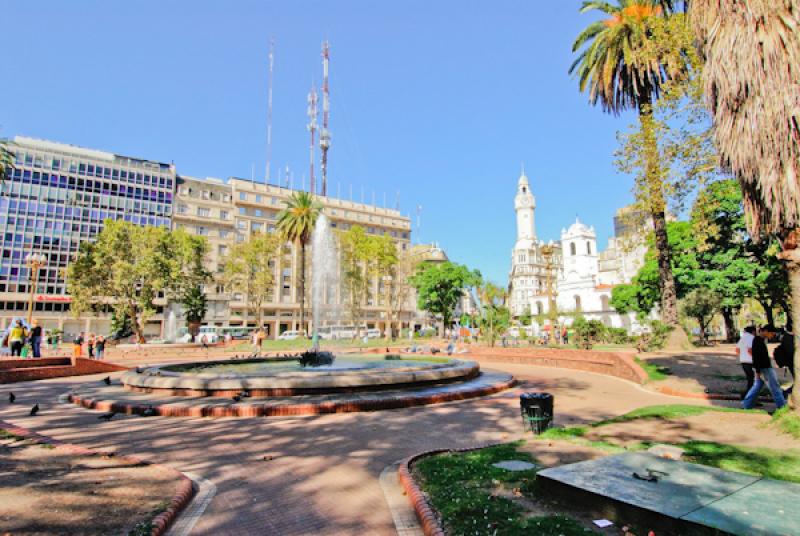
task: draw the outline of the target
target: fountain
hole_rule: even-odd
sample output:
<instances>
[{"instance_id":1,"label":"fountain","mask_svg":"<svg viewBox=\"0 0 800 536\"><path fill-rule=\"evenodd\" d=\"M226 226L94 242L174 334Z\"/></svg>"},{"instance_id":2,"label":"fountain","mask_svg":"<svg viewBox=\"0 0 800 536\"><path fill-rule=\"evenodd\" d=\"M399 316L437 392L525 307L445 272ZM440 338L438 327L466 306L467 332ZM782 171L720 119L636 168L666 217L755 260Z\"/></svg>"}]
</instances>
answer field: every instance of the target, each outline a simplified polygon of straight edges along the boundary
<instances>
[{"instance_id":1,"label":"fountain","mask_svg":"<svg viewBox=\"0 0 800 536\"><path fill-rule=\"evenodd\" d=\"M514 383L513 377L502 373L482 372L477 362L430 355L403 355L395 354L377 355L342 354L337 358L332 352L319 350L319 329L323 322L338 323L342 310L335 304L339 286L339 258L332 229L326 215L320 215L312 235L311 265L312 269L312 346L300 354L271 357L198 362L140 368L126 372L121 379L124 390L157 395L159 403L168 402L170 397L229 397L248 392L248 403L239 409L214 408L198 410L202 415L263 415L280 414L287 406L298 412L345 411L361 411L462 399L486 394L508 388ZM160 409L160 414L179 415L188 414L179 401L170 409ZM325 409L318 409L305 399L295 402L292 397L330 397L319 402ZM170 313L168 325L174 321L174 314Z\"/></svg>"},{"instance_id":2,"label":"fountain","mask_svg":"<svg viewBox=\"0 0 800 536\"><path fill-rule=\"evenodd\" d=\"M323 214L319 215L312 236L312 253L311 257L312 279L312 345L309 351L303 353L301 363L312 366L330 364L336 357L330 352L321 352L319 345L319 335L318 330L324 317L328 320L335 320L339 317L337 307L329 304L334 301L339 285L339 258L334 236L327 217ZM329 299L333 294L334 300Z\"/></svg>"},{"instance_id":3,"label":"fountain","mask_svg":"<svg viewBox=\"0 0 800 536\"><path fill-rule=\"evenodd\" d=\"M174 343L176 338L177 332L176 317L175 312L171 310L168 316L164 331L164 341L168 343Z\"/></svg>"}]
</instances>

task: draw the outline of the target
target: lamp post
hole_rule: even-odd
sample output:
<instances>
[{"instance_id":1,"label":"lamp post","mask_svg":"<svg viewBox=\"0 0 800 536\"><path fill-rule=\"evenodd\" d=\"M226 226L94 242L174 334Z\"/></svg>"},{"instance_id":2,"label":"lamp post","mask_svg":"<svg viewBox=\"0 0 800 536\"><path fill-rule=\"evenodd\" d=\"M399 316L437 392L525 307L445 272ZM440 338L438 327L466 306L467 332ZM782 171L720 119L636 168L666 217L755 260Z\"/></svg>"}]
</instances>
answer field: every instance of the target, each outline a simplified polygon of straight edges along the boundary
<instances>
[{"instance_id":1,"label":"lamp post","mask_svg":"<svg viewBox=\"0 0 800 536\"><path fill-rule=\"evenodd\" d=\"M29 253L25 258L26 263L30 270L30 279L31 283L27 322L30 327L32 321L34 298L34 293L35 295L38 279L38 272L42 265L46 263L47 259L45 255L40 253Z\"/></svg>"}]
</instances>

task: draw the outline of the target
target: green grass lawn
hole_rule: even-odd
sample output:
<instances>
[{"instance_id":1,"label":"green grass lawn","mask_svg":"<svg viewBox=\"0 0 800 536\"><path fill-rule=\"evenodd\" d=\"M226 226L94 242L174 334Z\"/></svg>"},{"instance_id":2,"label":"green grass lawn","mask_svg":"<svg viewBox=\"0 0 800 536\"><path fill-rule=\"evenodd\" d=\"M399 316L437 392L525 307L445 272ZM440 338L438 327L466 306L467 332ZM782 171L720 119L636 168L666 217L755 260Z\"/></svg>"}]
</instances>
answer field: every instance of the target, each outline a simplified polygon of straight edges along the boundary
<instances>
[{"instance_id":1,"label":"green grass lawn","mask_svg":"<svg viewBox=\"0 0 800 536\"><path fill-rule=\"evenodd\" d=\"M366 349L373 348L398 347L410 347L415 341L418 346L431 345L438 346L443 348L446 344L439 341L431 342L431 339L416 339L412 342L407 339L397 339L394 341L379 338L375 339L369 339L365 345L362 339L350 340L328 340L320 341L320 347L323 349L362 348ZM267 340L262 343L262 351L268 352L293 351L299 351L308 349L311 344L311 340L297 339L293 340ZM233 351L246 352L252 352L253 345L246 341L235 341L229 349Z\"/></svg>"},{"instance_id":2,"label":"green grass lawn","mask_svg":"<svg viewBox=\"0 0 800 536\"><path fill-rule=\"evenodd\" d=\"M514 472L491 467L493 463L506 460L534 461L529 454L517 450L518 444L505 444L463 453L451 453L429 456L415 464L415 470L422 478L423 488L428 495L434 508L440 513L449 535L496 535L519 536L535 534L543 536L556 535L571 536L592 533L573 520L562 516L525 517L523 508L509 499L497 496L492 493L499 485L509 490L518 488L527 494L533 493L536 469Z\"/></svg>"},{"instance_id":3,"label":"green grass lawn","mask_svg":"<svg viewBox=\"0 0 800 536\"><path fill-rule=\"evenodd\" d=\"M658 381L667 379L672 373L668 367L661 366L650 363L635 356L634 361L644 369L648 376L648 381Z\"/></svg>"}]
</instances>

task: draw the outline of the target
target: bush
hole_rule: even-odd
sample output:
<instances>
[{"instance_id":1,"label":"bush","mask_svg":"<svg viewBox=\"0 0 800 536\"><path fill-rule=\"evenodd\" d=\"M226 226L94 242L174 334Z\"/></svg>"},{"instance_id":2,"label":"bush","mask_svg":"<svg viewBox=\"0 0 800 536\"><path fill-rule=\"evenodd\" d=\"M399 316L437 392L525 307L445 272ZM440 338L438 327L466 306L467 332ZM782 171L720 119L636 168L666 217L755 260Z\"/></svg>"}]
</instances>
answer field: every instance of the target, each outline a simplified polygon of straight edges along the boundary
<instances>
[{"instance_id":1,"label":"bush","mask_svg":"<svg viewBox=\"0 0 800 536\"><path fill-rule=\"evenodd\" d=\"M606 327L603 339L605 343L618 344L629 344L632 339L625 328Z\"/></svg>"},{"instance_id":2,"label":"bush","mask_svg":"<svg viewBox=\"0 0 800 536\"><path fill-rule=\"evenodd\" d=\"M572 326L576 345L580 348L587 349L591 349L594 344L603 340L606 330L606 328L603 323L597 320L587 320L582 316L578 316L573 322Z\"/></svg>"}]
</instances>

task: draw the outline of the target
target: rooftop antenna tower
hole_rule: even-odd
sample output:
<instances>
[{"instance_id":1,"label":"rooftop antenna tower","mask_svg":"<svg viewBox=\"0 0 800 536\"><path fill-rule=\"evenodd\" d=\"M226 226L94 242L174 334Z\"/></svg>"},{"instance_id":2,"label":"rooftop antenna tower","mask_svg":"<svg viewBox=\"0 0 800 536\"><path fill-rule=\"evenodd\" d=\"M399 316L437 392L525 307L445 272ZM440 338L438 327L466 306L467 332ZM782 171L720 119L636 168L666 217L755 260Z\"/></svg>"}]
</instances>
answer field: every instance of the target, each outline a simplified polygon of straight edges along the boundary
<instances>
[{"instance_id":1,"label":"rooftop antenna tower","mask_svg":"<svg viewBox=\"0 0 800 536\"><path fill-rule=\"evenodd\" d=\"M308 96L308 110L309 122L307 126L310 133L310 175L309 192L314 195L315 191L314 160L314 155L316 136L316 132L318 128L317 123L317 117L318 113L317 109L318 95L315 87L312 83L312 88Z\"/></svg>"},{"instance_id":2,"label":"rooftop antenna tower","mask_svg":"<svg viewBox=\"0 0 800 536\"><path fill-rule=\"evenodd\" d=\"M265 170L265 185L269 184L271 168L272 146L272 126L273 80L274 54L274 37L270 39L269 64L268 89L268 106L267 129L267 156ZM280 175L280 170L277 174Z\"/></svg>"},{"instance_id":3,"label":"rooftop antenna tower","mask_svg":"<svg viewBox=\"0 0 800 536\"><path fill-rule=\"evenodd\" d=\"M329 128L329 110L330 112L328 73L329 69L329 44L326 40L322 45L323 71L323 75L322 96L323 100L322 105L322 128L320 132L321 168L321 196L327 196L327 153L330 147L331 139Z\"/></svg>"}]
</instances>

